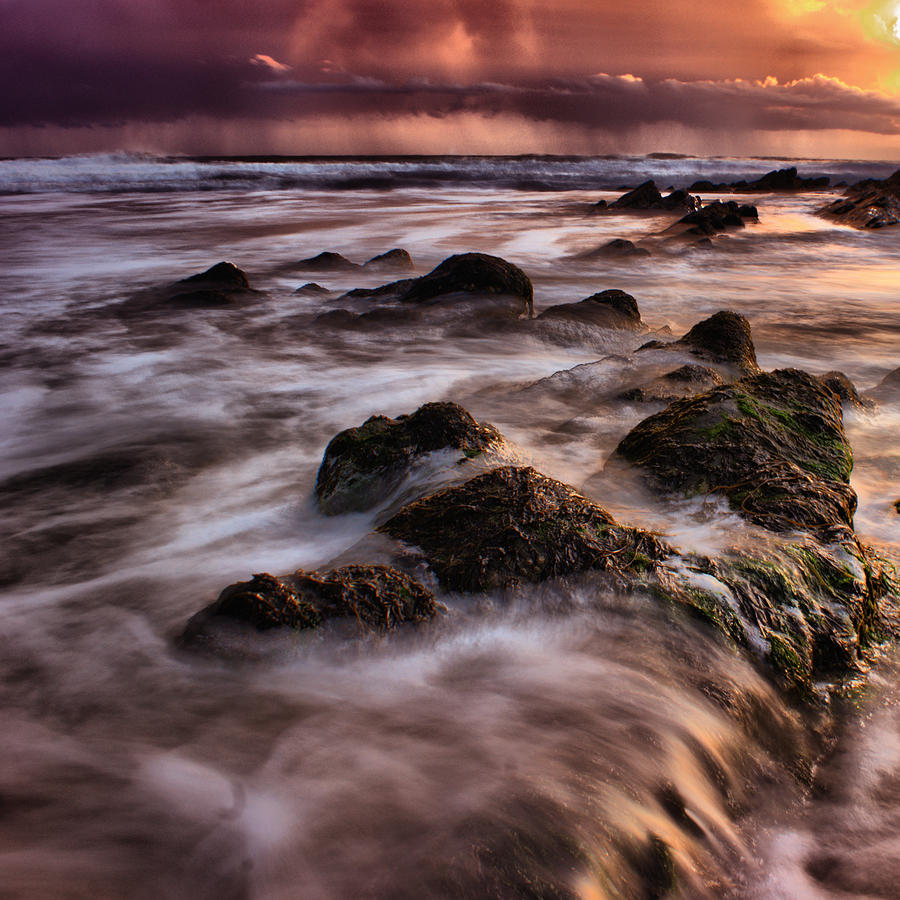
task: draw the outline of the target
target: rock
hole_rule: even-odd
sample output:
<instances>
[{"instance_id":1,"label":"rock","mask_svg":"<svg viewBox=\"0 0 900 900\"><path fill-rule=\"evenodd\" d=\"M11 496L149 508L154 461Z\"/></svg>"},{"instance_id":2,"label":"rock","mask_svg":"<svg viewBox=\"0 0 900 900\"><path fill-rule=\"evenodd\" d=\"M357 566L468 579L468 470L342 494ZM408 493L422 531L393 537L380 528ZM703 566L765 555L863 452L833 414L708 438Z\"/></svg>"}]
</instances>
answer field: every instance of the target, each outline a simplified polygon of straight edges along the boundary
<instances>
[{"instance_id":1,"label":"rock","mask_svg":"<svg viewBox=\"0 0 900 900\"><path fill-rule=\"evenodd\" d=\"M677 342L686 346L696 355L717 362L733 366L739 370L749 373L759 371L749 322L743 315L730 311L719 311L709 318L696 324Z\"/></svg>"},{"instance_id":2,"label":"rock","mask_svg":"<svg viewBox=\"0 0 900 900\"><path fill-rule=\"evenodd\" d=\"M617 238L595 249L580 254L575 258L587 260L598 258L614 258L647 257L651 255L650 251L645 248L637 246L631 241L625 239Z\"/></svg>"},{"instance_id":3,"label":"rock","mask_svg":"<svg viewBox=\"0 0 900 900\"><path fill-rule=\"evenodd\" d=\"M449 294L464 293L506 295L519 299L516 309L519 314L533 314L533 288L530 279L520 268L500 258L480 253L466 253L449 257L429 273L416 280L400 298L404 303L423 303Z\"/></svg>"},{"instance_id":4,"label":"rock","mask_svg":"<svg viewBox=\"0 0 900 900\"><path fill-rule=\"evenodd\" d=\"M375 269L382 271L413 272L415 268L409 253L405 249L396 248L376 256L364 263L365 268Z\"/></svg>"},{"instance_id":5,"label":"rock","mask_svg":"<svg viewBox=\"0 0 900 900\"><path fill-rule=\"evenodd\" d=\"M830 371L818 377L821 382L838 396L842 403L857 408L871 407L873 403L864 401L849 378L844 373L837 371Z\"/></svg>"},{"instance_id":6,"label":"rock","mask_svg":"<svg viewBox=\"0 0 900 900\"><path fill-rule=\"evenodd\" d=\"M485 473L459 486L452 487L407 505L378 529L385 534L421 549L443 588L455 591L484 591L593 569L605 571L615 579L632 584L673 551L651 534L617 524L610 514L568 486L540 474L531 468L503 467Z\"/></svg>"},{"instance_id":7,"label":"rock","mask_svg":"<svg viewBox=\"0 0 900 900\"><path fill-rule=\"evenodd\" d=\"M314 282L309 282L297 288L294 293L315 296L325 295L331 293L330 290Z\"/></svg>"},{"instance_id":8,"label":"rock","mask_svg":"<svg viewBox=\"0 0 900 900\"><path fill-rule=\"evenodd\" d=\"M897 514L900 515L900 499L894 501L893 506Z\"/></svg>"},{"instance_id":9,"label":"rock","mask_svg":"<svg viewBox=\"0 0 900 900\"><path fill-rule=\"evenodd\" d=\"M608 209L651 210L693 210L699 207L700 203L699 199L682 190L675 191L666 197L662 196L653 180L649 180L630 191L608 205Z\"/></svg>"},{"instance_id":10,"label":"rock","mask_svg":"<svg viewBox=\"0 0 900 900\"><path fill-rule=\"evenodd\" d=\"M755 207L748 205L740 205L733 201L714 201L684 216L672 227L672 231L679 231L678 226L690 226L684 231L688 234L701 236L715 234L730 228L740 228L745 226L744 218L759 218Z\"/></svg>"},{"instance_id":11,"label":"rock","mask_svg":"<svg viewBox=\"0 0 900 900\"><path fill-rule=\"evenodd\" d=\"M725 496L732 508L748 520L774 531L802 530L821 536L849 533L857 498L849 483L853 455L843 429L841 405L836 395L812 375L792 368L744 377L734 383L676 402L637 425L618 446L616 455L643 469L649 479L664 490L690 495L717 493Z\"/></svg>"},{"instance_id":12,"label":"rock","mask_svg":"<svg viewBox=\"0 0 900 900\"><path fill-rule=\"evenodd\" d=\"M403 624L425 622L444 609L423 586L404 573L385 566L349 565L324 574L299 570L291 575L276 577L266 573L254 575L251 581L233 584L225 588L214 603L193 617L186 626L182 639L187 644L201 643L209 637L218 620L230 620L244 623L260 631L281 627L299 630L314 629L331 620L345 620L363 632L387 633Z\"/></svg>"},{"instance_id":13,"label":"rock","mask_svg":"<svg viewBox=\"0 0 900 900\"><path fill-rule=\"evenodd\" d=\"M462 462L504 443L502 436L493 426L480 424L464 409L454 402L428 403L411 414L397 417L373 416L360 426L340 432L328 444L316 479L315 494L320 508L326 515L365 510L378 504L400 483L415 459L431 452L447 448L460 451Z\"/></svg>"},{"instance_id":14,"label":"rock","mask_svg":"<svg viewBox=\"0 0 900 900\"><path fill-rule=\"evenodd\" d=\"M301 260L292 267L295 269L317 271L342 272L357 271L362 267L338 253L325 251L314 257Z\"/></svg>"},{"instance_id":15,"label":"rock","mask_svg":"<svg viewBox=\"0 0 900 900\"><path fill-rule=\"evenodd\" d=\"M190 276L176 283L176 286L205 287L223 290L242 290L250 287L249 281L245 272L230 262L223 261L213 266L201 273Z\"/></svg>"},{"instance_id":16,"label":"rock","mask_svg":"<svg viewBox=\"0 0 900 900\"><path fill-rule=\"evenodd\" d=\"M642 324L640 314L636 300L630 295L620 290L613 289L600 292L578 302L552 306L538 315L537 320L566 320L590 324L608 328L636 328Z\"/></svg>"},{"instance_id":17,"label":"rock","mask_svg":"<svg viewBox=\"0 0 900 900\"><path fill-rule=\"evenodd\" d=\"M900 367L888 373L869 393L869 394L880 402L891 403L900 400Z\"/></svg>"},{"instance_id":18,"label":"rock","mask_svg":"<svg viewBox=\"0 0 900 900\"><path fill-rule=\"evenodd\" d=\"M385 284L374 288L355 288L345 293L340 299L399 299L414 283L417 279L403 279Z\"/></svg>"},{"instance_id":19,"label":"rock","mask_svg":"<svg viewBox=\"0 0 900 900\"><path fill-rule=\"evenodd\" d=\"M714 369L699 365L685 365L644 384L624 392L620 395L620 399L631 402L670 402L688 396L692 396L723 384L723 379Z\"/></svg>"},{"instance_id":20,"label":"rock","mask_svg":"<svg viewBox=\"0 0 900 900\"><path fill-rule=\"evenodd\" d=\"M313 320L315 324L330 327L351 327L358 322L360 317L349 310L339 308L330 310L320 314Z\"/></svg>"},{"instance_id":21,"label":"rock","mask_svg":"<svg viewBox=\"0 0 900 900\"><path fill-rule=\"evenodd\" d=\"M707 180L696 181L687 190L703 193L730 192L747 193L816 190L827 188L829 184L829 177L822 177L804 178L798 175L796 167L770 171L755 181L737 181L729 184L723 183L715 184Z\"/></svg>"},{"instance_id":22,"label":"rock","mask_svg":"<svg viewBox=\"0 0 900 900\"><path fill-rule=\"evenodd\" d=\"M900 169L888 178L881 180L869 179L861 182L847 189L844 197L829 204L819 210L819 214L847 225L862 229L876 229L897 225L900 221Z\"/></svg>"}]
</instances>

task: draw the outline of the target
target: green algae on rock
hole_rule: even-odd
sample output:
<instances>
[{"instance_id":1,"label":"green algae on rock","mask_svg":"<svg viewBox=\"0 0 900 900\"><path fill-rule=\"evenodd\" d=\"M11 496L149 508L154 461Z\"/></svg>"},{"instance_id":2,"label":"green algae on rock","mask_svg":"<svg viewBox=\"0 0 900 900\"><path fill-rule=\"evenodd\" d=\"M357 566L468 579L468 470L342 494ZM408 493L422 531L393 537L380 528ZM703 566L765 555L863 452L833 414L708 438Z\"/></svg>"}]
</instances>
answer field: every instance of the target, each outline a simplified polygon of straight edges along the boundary
<instances>
[{"instance_id":1,"label":"green algae on rock","mask_svg":"<svg viewBox=\"0 0 900 900\"><path fill-rule=\"evenodd\" d=\"M478 423L462 406L449 402L427 403L411 414L397 417L373 416L360 426L340 432L328 444L316 479L315 494L320 508L326 515L365 510L378 504L402 479L415 459L427 453L447 448L461 451L459 462L478 456L485 451L504 443L502 435L492 426Z\"/></svg>"},{"instance_id":2,"label":"green algae on rock","mask_svg":"<svg viewBox=\"0 0 900 900\"><path fill-rule=\"evenodd\" d=\"M638 424L617 447L616 454L643 469L653 482L664 489L688 495L715 493L725 495L731 507L750 521L774 531L803 530L823 537L850 533L857 498L849 483L853 454L844 432L840 399L817 379L800 370L788 369L750 376L691 398L680 400Z\"/></svg>"},{"instance_id":3,"label":"green algae on rock","mask_svg":"<svg viewBox=\"0 0 900 900\"><path fill-rule=\"evenodd\" d=\"M299 570L291 575L276 577L266 573L254 575L250 581L234 583L223 590L214 604L194 616L187 625L182 640L188 644L202 639L216 619L226 619L245 623L260 631L283 627L300 630L317 628L327 621L343 619L357 624L362 632L388 632L402 624L424 622L444 609L423 586L406 574L386 566L372 565L349 565L324 574Z\"/></svg>"},{"instance_id":4,"label":"green algae on rock","mask_svg":"<svg viewBox=\"0 0 900 900\"><path fill-rule=\"evenodd\" d=\"M460 591L481 591L596 569L633 582L673 552L651 533L619 525L609 513L568 486L528 468L502 467L408 505L381 526L379 531L421 549L444 589Z\"/></svg>"}]
</instances>

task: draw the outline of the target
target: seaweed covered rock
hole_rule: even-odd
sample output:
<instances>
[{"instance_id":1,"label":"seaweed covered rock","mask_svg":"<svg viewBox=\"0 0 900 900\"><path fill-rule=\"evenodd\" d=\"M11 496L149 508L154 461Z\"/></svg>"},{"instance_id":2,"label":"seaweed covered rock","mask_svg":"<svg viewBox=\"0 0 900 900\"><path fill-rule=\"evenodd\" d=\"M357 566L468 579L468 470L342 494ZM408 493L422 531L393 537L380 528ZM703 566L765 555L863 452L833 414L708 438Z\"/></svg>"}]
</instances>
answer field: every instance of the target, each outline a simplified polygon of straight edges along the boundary
<instances>
[{"instance_id":1,"label":"seaweed covered rock","mask_svg":"<svg viewBox=\"0 0 900 900\"><path fill-rule=\"evenodd\" d=\"M699 198L693 196L683 190L674 191L664 198L653 180L648 180L606 206L596 208L615 210L621 209L636 210L692 210L698 208L700 204Z\"/></svg>"},{"instance_id":2,"label":"seaweed covered rock","mask_svg":"<svg viewBox=\"0 0 900 900\"><path fill-rule=\"evenodd\" d=\"M686 495L717 493L726 496L731 507L752 522L775 531L804 530L824 537L849 533L857 498L849 483L853 455L843 429L841 404L838 397L813 376L799 370L787 369L745 377L733 383L675 403L640 423L622 441L615 452L622 458L641 467L658 487Z\"/></svg>"},{"instance_id":3,"label":"seaweed covered rock","mask_svg":"<svg viewBox=\"0 0 900 900\"><path fill-rule=\"evenodd\" d=\"M185 643L202 641L217 621L223 619L245 623L260 631L276 628L311 629L333 620L346 620L364 632L388 632L402 624L424 622L434 617L442 608L422 585L404 573L386 566L349 565L324 574L299 570L290 575L276 577L266 573L254 575L250 581L234 583L223 590L216 601L189 621L182 638Z\"/></svg>"},{"instance_id":4,"label":"seaweed covered rock","mask_svg":"<svg viewBox=\"0 0 900 900\"><path fill-rule=\"evenodd\" d=\"M642 324L637 302L633 296L617 289L609 289L595 294L579 302L555 305L540 313L537 320L567 320L610 328L636 328Z\"/></svg>"},{"instance_id":5,"label":"seaweed covered rock","mask_svg":"<svg viewBox=\"0 0 900 900\"><path fill-rule=\"evenodd\" d=\"M320 509L327 514L366 510L375 506L399 484L416 458L428 453L446 448L461 451L461 461L478 456L487 449L501 445L504 439L493 426L480 424L464 409L455 403L437 402L424 405L411 414L397 417L373 416L360 426L340 432L328 444L316 479L315 492Z\"/></svg>"},{"instance_id":6,"label":"seaweed covered rock","mask_svg":"<svg viewBox=\"0 0 900 900\"><path fill-rule=\"evenodd\" d=\"M532 468L502 467L407 505L378 529L389 536L420 548L444 589L462 591L482 591L594 569L601 570L632 584L672 551L648 532L619 525L610 514L566 485L542 475Z\"/></svg>"},{"instance_id":7,"label":"seaweed covered rock","mask_svg":"<svg viewBox=\"0 0 900 900\"><path fill-rule=\"evenodd\" d=\"M620 399L632 402L670 402L688 396L692 396L723 384L723 379L714 369L699 365L686 365L664 374L650 381L619 394Z\"/></svg>"},{"instance_id":8,"label":"seaweed covered rock","mask_svg":"<svg viewBox=\"0 0 900 900\"><path fill-rule=\"evenodd\" d=\"M510 310L519 315L533 313L533 286L527 275L518 267L498 257L473 252L452 256L440 263L434 270L418 279L401 295L400 300L406 303L423 303L447 295L462 293L481 295L499 295L516 298Z\"/></svg>"}]
</instances>

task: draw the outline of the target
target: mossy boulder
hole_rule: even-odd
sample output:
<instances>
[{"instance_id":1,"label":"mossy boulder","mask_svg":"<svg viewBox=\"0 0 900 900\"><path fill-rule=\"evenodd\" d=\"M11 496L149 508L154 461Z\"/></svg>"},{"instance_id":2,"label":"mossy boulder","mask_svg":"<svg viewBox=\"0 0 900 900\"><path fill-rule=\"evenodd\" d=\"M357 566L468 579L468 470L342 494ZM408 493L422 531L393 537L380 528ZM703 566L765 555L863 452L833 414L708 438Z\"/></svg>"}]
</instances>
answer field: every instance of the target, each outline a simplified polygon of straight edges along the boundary
<instances>
[{"instance_id":1,"label":"mossy boulder","mask_svg":"<svg viewBox=\"0 0 900 900\"><path fill-rule=\"evenodd\" d=\"M746 377L694 397L679 400L637 425L617 447L616 455L642 468L653 483L665 490L687 495L717 493L725 496L731 507L749 520L773 531L803 530L822 535L850 532L857 500L849 482L853 454L844 432L840 399L815 377L793 368Z\"/></svg>"},{"instance_id":2,"label":"mossy boulder","mask_svg":"<svg viewBox=\"0 0 900 900\"><path fill-rule=\"evenodd\" d=\"M448 295L462 293L482 295L501 295L515 298L510 310L518 314L533 314L533 286L527 275L518 267L500 258L481 253L466 253L449 257L429 273L416 280L399 298L406 303L424 303Z\"/></svg>"},{"instance_id":3,"label":"mossy boulder","mask_svg":"<svg viewBox=\"0 0 900 900\"><path fill-rule=\"evenodd\" d=\"M579 302L562 304L549 307L538 316L538 321L562 320L588 324L609 328L639 328L642 324L639 308L634 297L621 290L609 289L595 294Z\"/></svg>"},{"instance_id":4,"label":"mossy boulder","mask_svg":"<svg viewBox=\"0 0 900 900\"><path fill-rule=\"evenodd\" d=\"M407 505L379 528L380 532L421 549L443 588L451 591L483 591L590 570L602 570L630 585L650 571L672 551L652 534L618 524L609 513L568 486L528 468L502 467Z\"/></svg>"},{"instance_id":5,"label":"mossy boulder","mask_svg":"<svg viewBox=\"0 0 900 900\"><path fill-rule=\"evenodd\" d=\"M425 404L412 414L397 417L373 416L360 426L340 432L328 443L316 480L315 493L320 509L327 514L366 510L375 506L397 487L416 459L430 452L447 449L460 451L460 462L464 462L504 443L502 435L492 426L478 423L462 406L447 401Z\"/></svg>"},{"instance_id":6,"label":"mossy boulder","mask_svg":"<svg viewBox=\"0 0 900 900\"><path fill-rule=\"evenodd\" d=\"M386 566L372 565L349 565L324 574L299 570L289 575L276 577L266 573L254 575L250 581L232 584L223 590L216 601L189 621L182 638L187 644L202 641L219 620L238 621L261 631L279 628L301 630L317 628L331 620L345 620L363 632L386 633L403 624L425 622L444 609L423 586L406 574Z\"/></svg>"}]
</instances>

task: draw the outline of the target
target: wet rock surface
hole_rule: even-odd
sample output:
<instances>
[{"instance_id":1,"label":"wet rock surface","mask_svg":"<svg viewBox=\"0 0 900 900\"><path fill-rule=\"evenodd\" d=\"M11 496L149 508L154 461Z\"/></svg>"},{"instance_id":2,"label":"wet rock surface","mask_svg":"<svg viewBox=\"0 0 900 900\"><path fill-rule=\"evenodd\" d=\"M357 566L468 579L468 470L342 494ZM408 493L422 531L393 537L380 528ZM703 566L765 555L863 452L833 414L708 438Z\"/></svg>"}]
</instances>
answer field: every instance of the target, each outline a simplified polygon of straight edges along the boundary
<instances>
[{"instance_id":1,"label":"wet rock surface","mask_svg":"<svg viewBox=\"0 0 900 900\"><path fill-rule=\"evenodd\" d=\"M595 249L580 254L576 257L581 260L602 259L614 259L641 258L651 256L651 252L644 247L639 246L627 239L615 238Z\"/></svg>"},{"instance_id":2,"label":"wet rock surface","mask_svg":"<svg viewBox=\"0 0 900 900\"><path fill-rule=\"evenodd\" d=\"M421 549L443 588L455 591L483 591L590 570L601 570L624 581L633 583L671 552L658 538L647 532L619 525L609 513L565 484L546 477L531 468L502 467L408 505L381 526L379 531Z\"/></svg>"},{"instance_id":3,"label":"wet rock surface","mask_svg":"<svg viewBox=\"0 0 900 900\"><path fill-rule=\"evenodd\" d=\"M340 432L328 444L316 480L315 493L320 510L328 514L365 510L378 504L397 486L416 459L428 453L446 448L461 451L460 462L480 456L485 450L503 445L503 437L493 426L480 424L463 408L454 403L440 402L426 404L413 413L392 419L384 416L373 416L360 426Z\"/></svg>"},{"instance_id":4,"label":"wet rock surface","mask_svg":"<svg viewBox=\"0 0 900 900\"><path fill-rule=\"evenodd\" d=\"M314 257L307 258L299 261L292 268L296 270L307 271L344 272L358 271L362 267L338 253L330 251L324 251Z\"/></svg>"},{"instance_id":5,"label":"wet rock surface","mask_svg":"<svg viewBox=\"0 0 900 900\"><path fill-rule=\"evenodd\" d=\"M281 628L300 630L315 629L332 620L346 620L356 626L360 632L388 632L406 623L422 623L443 611L430 592L406 574L386 566L370 565L349 565L324 574L299 570L292 574L278 577L265 573L254 575L250 581L234 583L223 590L216 601L189 621L182 636L183 644L202 643L220 619L241 622L259 631Z\"/></svg>"},{"instance_id":6,"label":"wet rock surface","mask_svg":"<svg viewBox=\"0 0 900 900\"><path fill-rule=\"evenodd\" d=\"M849 483L853 455L844 431L839 398L817 379L800 370L788 369L746 377L692 398L680 400L636 426L617 447L616 455L642 468L653 483L665 490L688 495L716 493L725 496L733 509L752 522L775 531L801 530L824 536L849 533L857 498Z\"/></svg>"},{"instance_id":7,"label":"wet rock surface","mask_svg":"<svg viewBox=\"0 0 900 900\"><path fill-rule=\"evenodd\" d=\"M720 374L711 368L699 365L686 365L620 394L620 399L632 402L670 402L688 396L692 396L723 384L723 380Z\"/></svg>"},{"instance_id":8,"label":"wet rock surface","mask_svg":"<svg viewBox=\"0 0 900 900\"><path fill-rule=\"evenodd\" d=\"M414 263L408 251L400 248L395 248L384 253L375 256L364 263L364 268L382 271L405 272L411 272L415 270Z\"/></svg>"},{"instance_id":9,"label":"wet rock surface","mask_svg":"<svg viewBox=\"0 0 900 900\"><path fill-rule=\"evenodd\" d=\"M874 405L872 401L861 397L853 383L846 374L838 371L831 371L818 376L820 381L837 395L842 403L852 408L861 409L870 408Z\"/></svg>"},{"instance_id":10,"label":"wet rock surface","mask_svg":"<svg viewBox=\"0 0 900 900\"><path fill-rule=\"evenodd\" d=\"M868 179L850 187L845 192L845 196L827 205L818 211L821 216L861 229L879 229L900 224L900 169L884 180Z\"/></svg>"},{"instance_id":11,"label":"wet rock surface","mask_svg":"<svg viewBox=\"0 0 900 900\"><path fill-rule=\"evenodd\" d=\"M635 328L642 324L637 302L632 295L617 289L609 289L595 294L579 302L562 304L551 306L538 315L537 319L542 321L555 320L563 320L579 322L610 328Z\"/></svg>"}]
</instances>

